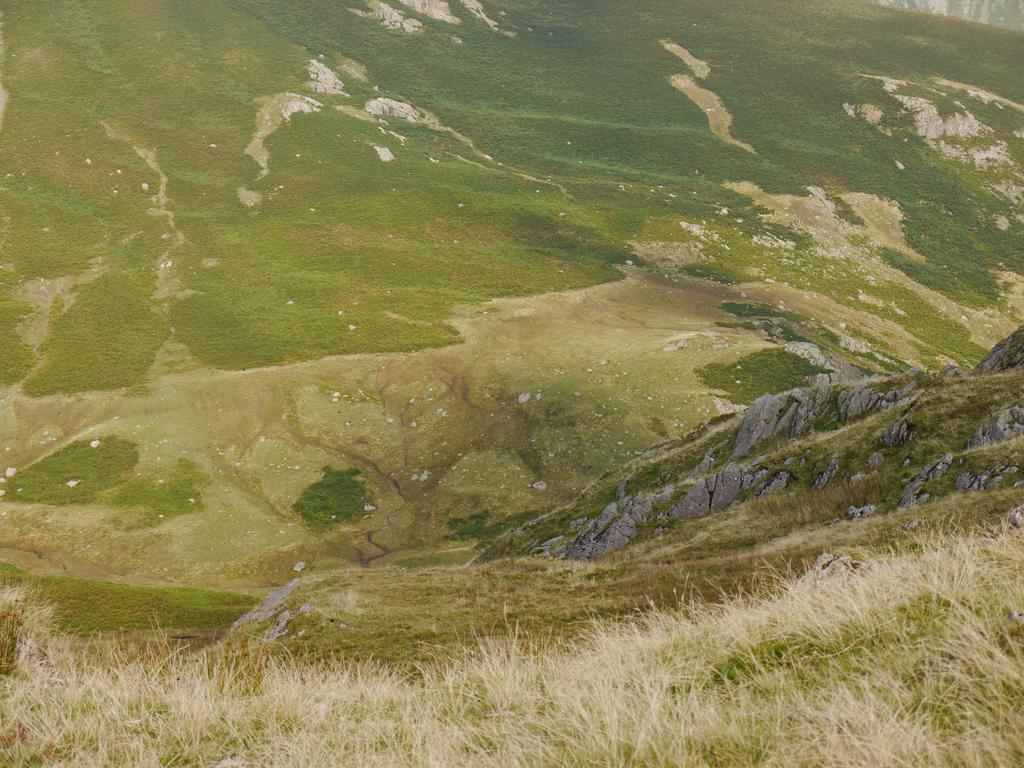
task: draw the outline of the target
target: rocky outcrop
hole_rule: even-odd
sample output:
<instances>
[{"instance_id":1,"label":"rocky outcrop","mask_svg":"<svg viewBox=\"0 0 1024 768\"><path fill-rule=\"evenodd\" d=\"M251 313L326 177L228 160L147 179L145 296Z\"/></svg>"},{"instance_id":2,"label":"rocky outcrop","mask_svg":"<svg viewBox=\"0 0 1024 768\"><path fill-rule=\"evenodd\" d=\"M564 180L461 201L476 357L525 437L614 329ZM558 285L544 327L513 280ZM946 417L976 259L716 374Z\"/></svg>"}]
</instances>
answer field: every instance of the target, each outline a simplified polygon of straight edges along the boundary
<instances>
[{"instance_id":1,"label":"rocky outcrop","mask_svg":"<svg viewBox=\"0 0 1024 768\"><path fill-rule=\"evenodd\" d=\"M310 59L307 63L307 70L310 80L310 87L315 93L331 95L340 95L347 96L344 90L344 85L339 76L331 69L321 62L315 59Z\"/></svg>"},{"instance_id":2,"label":"rocky outcrop","mask_svg":"<svg viewBox=\"0 0 1024 768\"><path fill-rule=\"evenodd\" d=\"M374 12L368 12L353 8L348 8L351 12L359 16L376 20L386 28L396 30L400 29L409 33L419 32L424 26L418 19L406 18L404 14L386 3L380 2Z\"/></svg>"},{"instance_id":3,"label":"rocky outcrop","mask_svg":"<svg viewBox=\"0 0 1024 768\"><path fill-rule=\"evenodd\" d=\"M796 389L777 395L766 395L757 399L745 413L737 434L732 455L733 460L748 455L758 445L777 437L797 438L809 432L817 419L824 415L832 400L832 385L826 376L818 376L813 387L804 389Z\"/></svg>"},{"instance_id":4,"label":"rocky outcrop","mask_svg":"<svg viewBox=\"0 0 1024 768\"><path fill-rule=\"evenodd\" d=\"M916 381L912 379L902 387L882 392L878 392L871 384L866 384L841 392L838 399L837 407L840 420L844 422L867 414L876 411L909 403L913 393L917 388Z\"/></svg>"},{"instance_id":5,"label":"rocky outcrop","mask_svg":"<svg viewBox=\"0 0 1024 768\"><path fill-rule=\"evenodd\" d=\"M881 445L888 447L897 447L904 444L913 438L915 431L913 427L908 420L908 415L903 415L886 429L879 441Z\"/></svg>"},{"instance_id":6,"label":"rocky outcrop","mask_svg":"<svg viewBox=\"0 0 1024 768\"><path fill-rule=\"evenodd\" d=\"M997 373L1015 369L1024 368L1024 327L997 344L983 361L977 367L977 371L981 373Z\"/></svg>"},{"instance_id":7,"label":"rocky outcrop","mask_svg":"<svg viewBox=\"0 0 1024 768\"><path fill-rule=\"evenodd\" d=\"M1024 434L1024 407L1018 406L999 411L977 430L967 443L967 449L983 448L1009 440Z\"/></svg>"},{"instance_id":8,"label":"rocky outcrop","mask_svg":"<svg viewBox=\"0 0 1024 768\"><path fill-rule=\"evenodd\" d=\"M419 115L415 107L407 103L384 97L379 97L366 102L364 109L370 114L382 118L399 118L415 124L419 119Z\"/></svg>"},{"instance_id":9,"label":"rocky outcrop","mask_svg":"<svg viewBox=\"0 0 1024 768\"><path fill-rule=\"evenodd\" d=\"M462 21L453 15L448 4L445 0L399 0L402 4L411 9L432 19L451 24L458 24Z\"/></svg>"},{"instance_id":10,"label":"rocky outcrop","mask_svg":"<svg viewBox=\"0 0 1024 768\"><path fill-rule=\"evenodd\" d=\"M655 494L643 494L633 497L624 497L607 505L598 517L586 524L565 550L564 557L571 560L592 560L610 552L624 548L636 537L639 526L652 518L657 508L668 503L674 494L674 489L670 487Z\"/></svg>"},{"instance_id":11,"label":"rocky outcrop","mask_svg":"<svg viewBox=\"0 0 1024 768\"><path fill-rule=\"evenodd\" d=\"M798 585L813 587L818 587L830 582L841 581L863 570L864 564L847 555L836 555L829 553L823 553L817 559L813 566L797 581Z\"/></svg>"},{"instance_id":12,"label":"rocky outcrop","mask_svg":"<svg viewBox=\"0 0 1024 768\"><path fill-rule=\"evenodd\" d=\"M957 490L963 492L980 492L994 489L1006 479L1018 475L1020 471L1020 467L1016 465L996 465L976 474L970 471L964 472L957 476L955 485Z\"/></svg>"},{"instance_id":13,"label":"rocky outcrop","mask_svg":"<svg viewBox=\"0 0 1024 768\"><path fill-rule=\"evenodd\" d=\"M301 578L295 578L286 585L268 595L262 604L248 612L233 623L232 628L236 629L250 623L262 621L270 618L287 598L297 589L301 582Z\"/></svg>"},{"instance_id":14,"label":"rocky outcrop","mask_svg":"<svg viewBox=\"0 0 1024 768\"><path fill-rule=\"evenodd\" d=\"M940 459L928 465L904 488L898 507L903 508L917 506L926 503L930 498L930 494L923 489L927 483L944 477L949 471L953 462L953 454L946 454Z\"/></svg>"},{"instance_id":15,"label":"rocky outcrop","mask_svg":"<svg viewBox=\"0 0 1024 768\"><path fill-rule=\"evenodd\" d=\"M871 516L876 512L877 508L875 505L866 505L861 507L851 506L849 507L847 513L847 518L851 520L862 519Z\"/></svg>"},{"instance_id":16,"label":"rocky outcrop","mask_svg":"<svg viewBox=\"0 0 1024 768\"><path fill-rule=\"evenodd\" d=\"M815 490L819 490L823 489L835 478L839 471L839 454L834 454L829 457L823 470L816 478L812 486Z\"/></svg>"},{"instance_id":17,"label":"rocky outcrop","mask_svg":"<svg viewBox=\"0 0 1024 768\"><path fill-rule=\"evenodd\" d=\"M815 344L808 342L791 342L785 345L785 350L806 360L821 369L828 371L827 375L832 384L848 384L864 378L864 373L841 357L825 353Z\"/></svg>"}]
</instances>

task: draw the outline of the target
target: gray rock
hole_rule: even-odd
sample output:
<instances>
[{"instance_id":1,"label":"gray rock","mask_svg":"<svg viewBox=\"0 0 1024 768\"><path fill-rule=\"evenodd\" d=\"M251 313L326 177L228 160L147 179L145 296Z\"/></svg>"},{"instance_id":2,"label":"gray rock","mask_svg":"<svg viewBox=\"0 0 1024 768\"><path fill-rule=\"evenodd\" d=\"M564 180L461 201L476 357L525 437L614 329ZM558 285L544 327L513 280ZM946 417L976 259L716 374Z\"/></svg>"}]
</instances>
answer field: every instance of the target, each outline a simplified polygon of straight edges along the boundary
<instances>
[{"instance_id":1,"label":"gray rock","mask_svg":"<svg viewBox=\"0 0 1024 768\"><path fill-rule=\"evenodd\" d=\"M278 615L275 622L268 630L264 638L265 642L272 642L276 641L287 634L288 630L288 625L293 616L291 611L285 610Z\"/></svg>"},{"instance_id":2,"label":"gray rock","mask_svg":"<svg viewBox=\"0 0 1024 768\"><path fill-rule=\"evenodd\" d=\"M981 373L998 373L1024 367L1024 327L997 344L983 361L977 366L977 371Z\"/></svg>"},{"instance_id":3,"label":"gray rock","mask_svg":"<svg viewBox=\"0 0 1024 768\"><path fill-rule=\"evenodd\" d=\"M864 569L864 564L847 555L838 556L828 553L822 553L814 564L796 583L816 587L830 582L841 581Z\"/></svg>"},{"instance_id":4,"label":"gray rock","mask_svg":"<svg viewBox=\"0 0 1024 768\"><path fill-rule=\"evenodd\" d=\"M1011 529L1021 529L1024 525L1024 505L1020 505L1011 510L1008 516L1008 524Z\"/></svg>"},{"instance_id":5,"label":"gray rock","mask_svg":"<svg viewBox=\"0 0 1024 768\"><path fill-rule=\"evenodd\" d=\"M803 358L819 368L828 371L828 378L831 384L847 384L864 378L864 373L839 355L825 354L817 345L809 342L792 342L785 345L785 350L791 353Z\"/></svg>"},{"instance_id":6,"label":"gray rock","mask_svg":"<svg viewBox=\"0 0 1024 768\"><path fill-rule=\"evenodd\" d=\"M914 479L904 488L898 506L902 508L916 506L926 503L930 499L930 495L923 489L928 482L939 479L947 474L952 465L953 459L953 454L946 454L945 456L923 468Z\"/></svg>"},{"instance_id":7,"label":"gray rock","mask_svg":"<svg viewBox=\"0 0 1024 768\"><path fill-rule=\"evenodd\" d=\"M866 505L861 507L849 506L847 513L847 518L852 520L865 518L871 516L876 512L877 508L875 505Z\"/></svg>"},{"instance_id":8,"label":"gray rock","mask_svg":"<svg viewBox=\"0 0 1024 768\"><path fill-rule=\"evenodd\" d=\"M870 455L868 462L869 468L876 469L882 465L885 461L885 456L880 452L875 452Z\"/></svg>"},{"instance_id":9,"label":"gray rock","mask_svg":"<svg viewBox=\"0 0 1024 768\"><path fill-rule=\"evenodd\" d=\"M977 449L997 444L1014 438L1024 434L1024 407L1018 406L1013 407L1000 411L994 415L974 433L967 444L967 449Z\"/></svg>"},{"instance_id":10,"label":"gray rock","mask_svg":"<svg viewBox=\"0 0 1024 768\"><path fill-rule=\"evenodd\" d=\"M782 470L778 473L762 488L756 494L758 498L761 498L785 489L794 477L787 471Z\"/></svg>"},{"instance_id":11,"label":"gray rock","mask_svg":"<svg viewBox=\"0 0 1024 768\"><path fill-rule=\"evenodd\" d=\"M832 454L829 458L823 471L821 472L812 485L814 489L819 490L824 489L835 477L839 471L839 454Z\"/></svg>"},{"instance_id":12,"label":"gray rock","mask_svg":"<svg viewBox=\"0 0 1024 768\"><path fill-rule=\"evenodd\" d=\"M904 444L913 438L915 431L908 421L908 415L903 415L886 429L879 441L881 445L888 447L897 447Z\"/></svg>"},{"instance_id":13,"label":"gray rock","mask_svg":"<svg viewBox=\"0 0 1024 768\"><path fill-rule=\"evenodd\" d=\"M745 413L737 434L732 454L733 459L745 457L757 446L776 437L797 438L810 431L815 421L824 414L832 400L832 386L827 376L818 376L811 388L797 389L777 395L765 395L757 399Z\"/></svg>"},{"instance_id":14,"label":"gray rock","mask_svg":"<svg viewBox=\"0 0 1024 768\"><path fill-rule=\"evenodd\" d=\"M234 622L231 628L238 628L248 623L262 621L271 617L285 600L301 583L301 578L295 578L286 585L268 595L262 604L247 613Z\"/></svg>"},{"instance_id":15,"label":"gray rock","mask_svg":"<svg viewBox=\"0 0 1024 768\"><path fill-rule=\"evenodd\" d=\"M883 392L879 392L871 385L867 383L841 392L837 401L837 407L839 415L841 421L847 421L877 411L908 403L912 394L917 388L916 381L912 379L903 387Z\"/></svg>"},{"instance_id":16,"label":"gray rock","mask_svg":"<svg viewBox=\"0 0 1024 768\"><path fill-rule=\"evenodd\" d=\"M608 505L598 517L586 524L566 548L563 557L570 560L594 560L607 553L625 548L637 535L638 527L652 518L656 508L669 502L674 494L674 488L668 487L655 494L640 494L634 497L626 497Z\"/></svg>"},{"instance_id":17,"label":"gray rock","mask_svg":"<svg viewBox=\"0 0 1024 768\"><path fill-rule=\"evenodd\" d=\"M688 479L695 479L710 472L714 468L716 460L714 454L715 449L712 448L707 451L702 459L689 474Z\"/></svg>"}]
</instances>

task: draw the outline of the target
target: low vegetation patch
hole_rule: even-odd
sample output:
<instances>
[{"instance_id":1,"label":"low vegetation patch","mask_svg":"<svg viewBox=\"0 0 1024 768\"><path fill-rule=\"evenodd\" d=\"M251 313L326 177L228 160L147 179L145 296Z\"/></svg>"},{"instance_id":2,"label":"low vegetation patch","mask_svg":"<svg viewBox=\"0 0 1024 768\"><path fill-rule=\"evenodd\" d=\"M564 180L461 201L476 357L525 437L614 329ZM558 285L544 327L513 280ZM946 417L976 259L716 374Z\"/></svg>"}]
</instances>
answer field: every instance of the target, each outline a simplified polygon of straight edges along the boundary
<instances>
[{"instance_id":1,"label":"low vegetation patch","mask_svg":"<svg viewBox=\"0 0 1024 768\"><path fill-rule=\"evenodd\" d=\"M322 479L307 488L293 506L293 510L314 530L325 531L337 524L351 519L357 515L363 513L366 502L366 493L365 486L356 469L338 470L325 466Z\"/></svg>"},{"instance_id":2,"label":"low vegetation patch","mask_svg":"<svg viewBox=\"0 0 1024 768\"><path fill-rule=\"evenodd\" d=\"M778 348L759 351L743 358L734 364L722 363L712 363L697 371L701 381L711 389L723 391L732 402L750 404L758 397L767 393L784 391L803 384L808 376L827 372L795 354Z\"/></svg>"}]
</instances>

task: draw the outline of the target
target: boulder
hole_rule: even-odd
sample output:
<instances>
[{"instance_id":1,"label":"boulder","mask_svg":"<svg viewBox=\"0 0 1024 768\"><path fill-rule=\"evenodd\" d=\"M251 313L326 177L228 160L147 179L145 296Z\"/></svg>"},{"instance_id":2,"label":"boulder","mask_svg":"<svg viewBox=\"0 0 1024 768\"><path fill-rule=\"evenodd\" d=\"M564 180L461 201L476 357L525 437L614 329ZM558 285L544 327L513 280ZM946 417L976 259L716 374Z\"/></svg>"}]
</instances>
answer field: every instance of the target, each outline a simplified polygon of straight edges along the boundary
<instances>
[{"instance_id":1,"label":"boulder","mask_svg":"<svg viewBox=\"0 0 1024 768\"><path fill-rule=\"evenodd\" d=\"M824 553L819 556L814 564L796 583L800 585L815 587L821 586L830 582L842 581L864 569L864 564L847 555L836 555L829 553Z\"/></svg>"},{"instance_id":2,"label":"boulder","mask_svg":"<svg viewBox=\"0 0 1024 768\"><path fill-rule=\"evenodd\" d=\"M928 482L941 478L947 474L952 465L953 459L953 454L946 454L941 458L923 468L914 479L904 489L901 495L901 499L898 505L901 508L916 506L926 503L930 499L930 495L923 489Z\"/></svg>"},{"instance_id":3,"label":"boulder","mask_svg":"<svg viewBox=\"0 0 1024 768\"><path fill-rule=\"evenodd\" d=\"M765 395L757 399L745 413L737 434L732 455L733 459L746 457L758 445L776 437L797 438L809 432L816 420L823 415L831 402L832 386L827 376L818 376L813 387L796 389L777 395Z\"/></svg>"},{"instance_id":4,"label":"boulder","mask_svg":"<svg viewBox=\"0 0 1024 768\"><path fill-rule=\"evenodd\" d=\"M813 489L820 490L826 487L835 477L839 471L839 458L838 454L834 454L829 457L826 463L824 470L819 474L812 485Z\"/></svg>"},{"instance_id":5,"label":"boulder","mask_svg":"<svg viewBox=\"0 0 1024 768\"><path fill-rule=\"evenodd\" d=\"M849 506L847 513L847 518L851 520L861 519L871 516L876 512L877 508L875 505L866 505L861 507Z\"/></svg>"},{"instance_id":6,"label":"boulder","mask_svg":"<svg viewBox=\"0 0 1024 768\"><path fill-rule=\"evenodd\" d=\"M866 383L840 393L837 404L840 421L847 421L875 411L889 408L898 405L908 403L912 394L917 388L916 381L912 379L902 387L880 393L872 386Z\"/></svg>"},{"instance_id":7,"label":"boulder","mask_svg":"<svg viewBox=\"0 0 1024 768\"><path fill-rule=\"evenodd\" d=\"M989 354L977 367L977 371L981 373L997 373L1017 369L1024 367L1024 327L1000 342L993 348Z\"/></svg>"},{"instance_id":8,"label":"boulder","mask_svg":"<svg viewBox=\"0 0 1024 768\"><path fill-rule=\"evenodd\" d=\"M625 497L609 504L598 517L586 524L567 547L563 557L570 560L594 560L607 553L625 548L637 535L639 525L652 519L656 507L668 503L674 494L674 488L669 487L655 494L640 494L634 497ZM544 543L553 546L558 541L550 540Z\"/></svg>"},{"instance_id":9,"label":"boulder","mask_svg":"<svg viewBox=\"0 0 1024 768\"><path fill-rule=\"evenodd\" d=\"M1000 411L994 415L979 428L970 439L967 444L968 449L982 448L1000 443L1014 438L1024 434L1024 407L1018 406L1013 407Z\"/></svg>"},{"instance_id":10,"label":"boulder","mask_svg":"<svg viewBox=\"0 0 1024 768\"><path fill-rule=\"evenodd\" d=\"M888 447L897 447L907 442L913 438L915 434L915 430L908 420L908 415L903 415L886 429L879 441L881 445Z\"/></svg>"}]
</instances>

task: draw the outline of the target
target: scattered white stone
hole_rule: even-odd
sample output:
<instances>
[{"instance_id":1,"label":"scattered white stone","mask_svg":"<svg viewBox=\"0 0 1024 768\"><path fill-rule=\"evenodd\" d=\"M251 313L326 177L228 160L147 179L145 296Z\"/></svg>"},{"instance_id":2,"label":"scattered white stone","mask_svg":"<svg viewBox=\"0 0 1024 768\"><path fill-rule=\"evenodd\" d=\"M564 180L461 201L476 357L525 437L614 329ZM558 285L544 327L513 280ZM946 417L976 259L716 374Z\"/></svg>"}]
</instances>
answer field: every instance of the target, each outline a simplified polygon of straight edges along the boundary
<instances>
[{"instance_id":1,"label":"scattered white stone","mask_svg":"<svg viewBox=\"0 0 1024 768\"><path fill-rule=\"evenodd\" d=\"M300 561L293 566L293 571L298 572L302 572L306 568L306 564L304 561Z\"/></svg>"},{"instance_id":2,"label":"scattered white stone","mask_svg":"<svg viewBox=\"0 0 1024 768\"><path fill-rule=\"evenodd\" d=\"M522 392L518 397L518 403L521 405L528 403L532 399L532 394L529 392Z\"/></svg>"},{"instance_id":3,"label":"scattered white stone","mask_svg":"<svg viewBox=\"0 0 1024 768\"><path fill-rule=\"evenodd\" d=\"M76 486L80 484L81 481L78 479L71 479L73 480L68 480L66 483L67 487L71 488L75 488Z\"/></svg>"},{"instance_id":4,"label":"scattered white stone","mask_svg":"<svg viewBox=\"0 0 1024 768\"><path fill-rule=\"evenodd\" d=\"M373 147L381 161L387 163L395 160L395 156L391 150L387 148L378 146Z\"/></svg>"},{"instance_id":5,"label":"scattered white stone","mask_svg":"<svg viewBox=\"0 0 1024 768\"><path fill-rule=\"evenodd\" d=\"M95 439L90 442L90 448L91 448L95 449L100 447L101 443L100 439Z\"/></svg>"},{"instance_id":6,"label":"scattered white stone","mask_svg":"<svg viewBox=\"0 0 1024 768\"><path fill-rule=\"evenodd\" d=\"M13 467L8 467L5 472L5 476L8 478L14 477L17 472L17 468Z\"/></svg>"},{"instance_id":7,"label":"scattered white stone","mask_svg":"<svg viewBox=\"0 0 1024 768\"><path fill-rule=\"evenodd\" d=\"M547 483L542 480L534 483L530 486L535 490L540 491L545 491L547 488Z\"/></svg>"}]
</instances>

